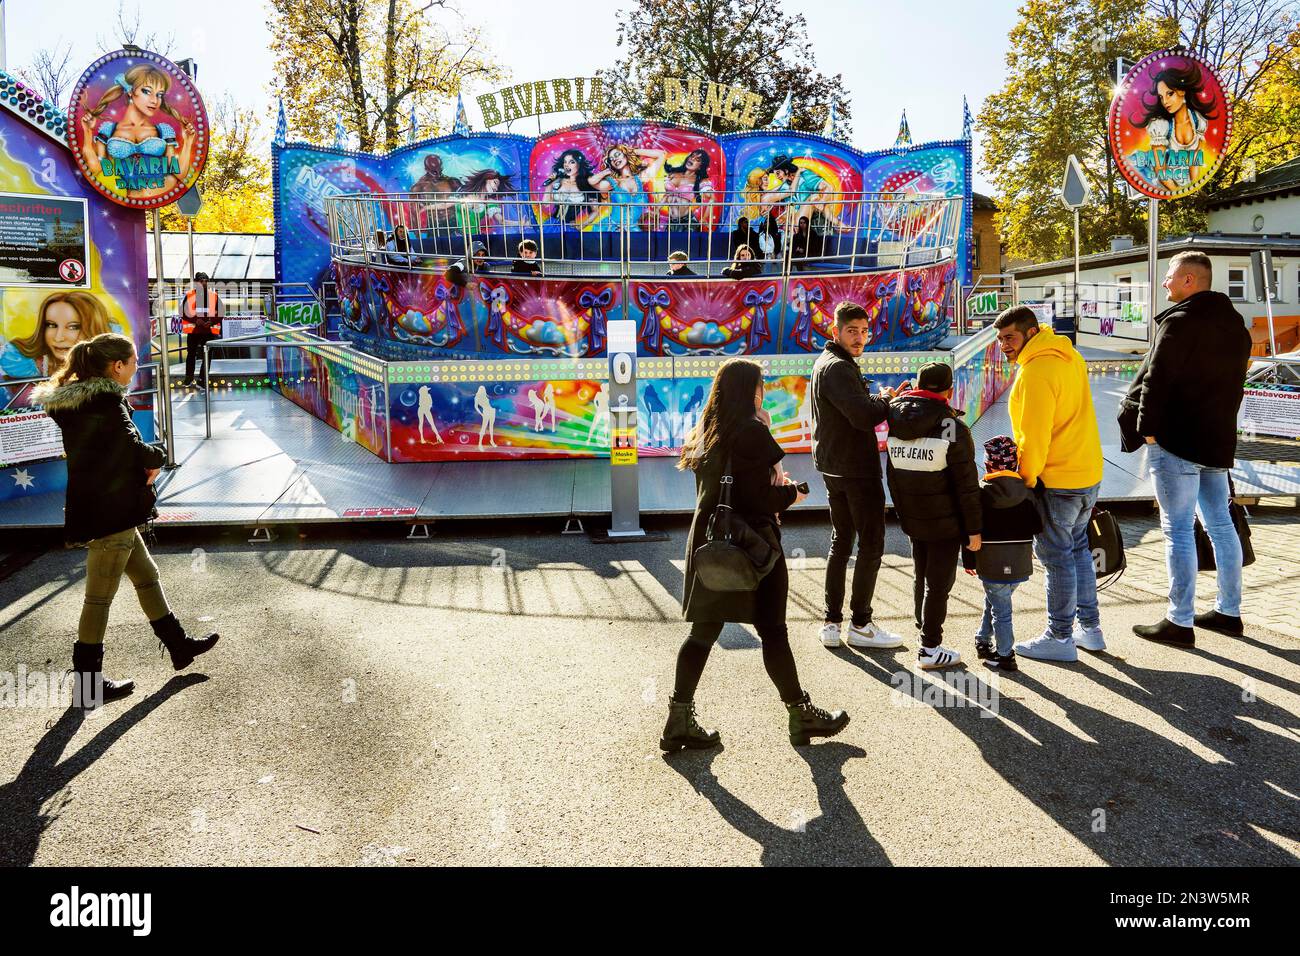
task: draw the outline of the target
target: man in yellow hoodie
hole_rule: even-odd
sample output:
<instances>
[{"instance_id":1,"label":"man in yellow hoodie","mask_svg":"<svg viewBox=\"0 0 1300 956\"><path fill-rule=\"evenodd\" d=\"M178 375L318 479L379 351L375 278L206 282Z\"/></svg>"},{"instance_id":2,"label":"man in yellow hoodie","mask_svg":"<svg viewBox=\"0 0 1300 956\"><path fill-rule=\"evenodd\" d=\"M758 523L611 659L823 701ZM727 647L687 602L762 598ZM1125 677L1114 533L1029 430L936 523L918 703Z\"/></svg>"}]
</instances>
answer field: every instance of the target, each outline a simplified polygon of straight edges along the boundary
<instances>
[{"instance_id":1,"label":"man in yellow hoodie","mask_svg":"<svg viewBox=\"0 0 1300 956\"><path fill-rule=\"evenodd\" d=\"M1014 437L1020 453L1019 472L1027 487L1034 490L1044 529L1035 539L1035 551L1046 572L1048 627L1040 637L1016 644L1015 651L1023 657L1059 661L1077 661L1077 647L1095 651L1105 650L1096 591L1096 572L1087 538L1087 528L1099 491L1103 467L1100 439L1085 363L1068 339L1038 325L1037 314L1023 305L1004 310L995 321L1002 354L1018 366L1008 402Z\"/></svg>"}]
</instances>

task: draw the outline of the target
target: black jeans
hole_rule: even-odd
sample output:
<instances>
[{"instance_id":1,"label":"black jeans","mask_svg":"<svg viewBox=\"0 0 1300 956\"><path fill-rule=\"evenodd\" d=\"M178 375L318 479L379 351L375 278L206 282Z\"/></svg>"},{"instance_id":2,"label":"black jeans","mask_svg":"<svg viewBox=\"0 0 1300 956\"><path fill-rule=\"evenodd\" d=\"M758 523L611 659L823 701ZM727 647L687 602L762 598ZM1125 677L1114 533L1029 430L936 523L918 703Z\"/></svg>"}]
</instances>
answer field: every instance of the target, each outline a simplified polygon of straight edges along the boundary
<instances>
[{"instance_id":1,"label":"black jeans","mask_svg":"<svg viewBox=\"0 0 1300 956\"><path fill-rule=\"evenodd\" d=\"M786 620L786 605L788 593L788 570L783 556L761 583L757 595L756 620L755 627L761 641L764 666L784 703L796 703L803 695L789 642ZM689 636L680 648L676 665L674 698L679 701L692 701L712 647L722 631L723 622L693 622Z\"/></svg>"},{"instance_id":2,"label":"black jeans","mask_svg":"<svg viewBox=\"0 0 1300 956\"><path fill-rule=\"evenodd\" d=\"M873 610L871 605L884 547L884 493L879 477L847 478L823 476L827 488L832 528L832 534L825 579L825 621L838 624L843 622L842 610L848 561L853 551L855 536L859 544L849 603L852 623L860 628L872 620Z\"/></svg>"},{"instance_id":3,"label":"black jeans","mask_svg":"<svg viewBox=\"0 0 1300 956\"><path fill-rule=\"evenodd\" d=\"M941 645L949 595L955 582L956 570L962 544L961 538L936 541L923 541L911 539L914 565L914 602L915 622L921 632L923 647L931 648Z\"/></svg>"},{"instance_id":4,"label":"black jeans","mask_svg":"<svg viewBox=\"0 0 1300 956\"><path fill-rule=\"evenodd\" d=\"M202 365L203 345L219 337L210 333L197 330L186 335L186 368L185 381L190 381L194 378L196 362L198 364L201 384L206 385L206 379L203 375Z\"/></svg>"}]
</instances>

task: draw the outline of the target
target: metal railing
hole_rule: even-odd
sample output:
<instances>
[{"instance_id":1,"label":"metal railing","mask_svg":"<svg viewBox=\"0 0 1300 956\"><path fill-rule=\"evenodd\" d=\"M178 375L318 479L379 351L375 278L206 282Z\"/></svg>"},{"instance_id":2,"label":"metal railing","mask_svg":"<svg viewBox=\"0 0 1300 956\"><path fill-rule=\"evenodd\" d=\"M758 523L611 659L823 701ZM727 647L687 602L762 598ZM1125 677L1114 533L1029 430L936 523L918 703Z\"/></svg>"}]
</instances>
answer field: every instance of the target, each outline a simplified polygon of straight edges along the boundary
<instances>
[{"instance_id":1,"label":"metal railing","mask_svg":"<svg viewBox=\"0 0 1300 956\"><path fill-rule=\"evenodd\" d=\"M326 199L332 258L337 262L418 271L438 271L467 258L470 272L481 266L465 253L480 245L487 251L482 264L491 269L519 256L519 242L531 239L537 246L536 262L542 276L615 278L668 274L668 254L683 253L687 274L715 276L734 263L738 246L748 244L763 274L890 271L955 260L962 222L962 198L933 194L903 196L881 193L815 193L804 195L771 191L739 194L710 193L695 203L680 195L643 192L631 201L611 203L597 193L494 194L488 197L425 193L357 194Z\"/></svg>"}]
</instances>

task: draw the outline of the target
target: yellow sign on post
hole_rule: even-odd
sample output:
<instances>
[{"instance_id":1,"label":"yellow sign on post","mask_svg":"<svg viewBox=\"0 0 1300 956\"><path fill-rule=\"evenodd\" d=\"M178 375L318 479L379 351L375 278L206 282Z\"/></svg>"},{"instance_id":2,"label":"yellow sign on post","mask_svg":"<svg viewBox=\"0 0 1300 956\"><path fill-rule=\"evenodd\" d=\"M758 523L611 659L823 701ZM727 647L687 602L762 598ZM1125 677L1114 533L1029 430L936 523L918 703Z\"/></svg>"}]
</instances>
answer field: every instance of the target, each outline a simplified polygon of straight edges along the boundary
<instances>
[{"instance_id":1,"label":"yellow sign on post","mask_svg":"<svg viewBox=\"0 0 1300 956\"><path fill-rule=\"evenodd\" d=\"M635 465L637 461L637 427L614 427L613 432L611 450L611 465Z\"/></svg>"}]
</instances>

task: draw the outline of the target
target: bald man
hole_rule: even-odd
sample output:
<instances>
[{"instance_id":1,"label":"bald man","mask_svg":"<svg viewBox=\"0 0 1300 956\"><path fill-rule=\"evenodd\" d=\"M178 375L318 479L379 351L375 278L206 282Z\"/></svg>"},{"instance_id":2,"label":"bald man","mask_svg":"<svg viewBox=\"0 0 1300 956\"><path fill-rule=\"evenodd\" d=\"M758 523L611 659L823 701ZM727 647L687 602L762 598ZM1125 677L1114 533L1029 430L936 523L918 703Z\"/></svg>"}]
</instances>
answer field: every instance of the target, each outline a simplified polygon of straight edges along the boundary
<instances>
[{"instance_id":1,"label":"bald man","mask_svg":"<svg viewBox=\"0 0 1300 956\"><path fill-rule=\"evenodd\" d=\"M1120 409L1119 419L1126 452L1145 447L1159 509L1171 582L1167 616L1157 624L1133 627L1139 637L1181 647L1194 646L1194 626L1231 636L1241 636L1241 545L1229 512L1229 472L1235 461L1237 419L1252 343L1243 319L1225 294L1212 290L1212 261L1202 252L1182 252L1173 257L1163 284L1172 307L1156 316L1153 342ZM1193 526L1197 505L1214 548L1218 588L1214 611L1194 613L1197 560Z\"/></svg>"}]
</instances>

